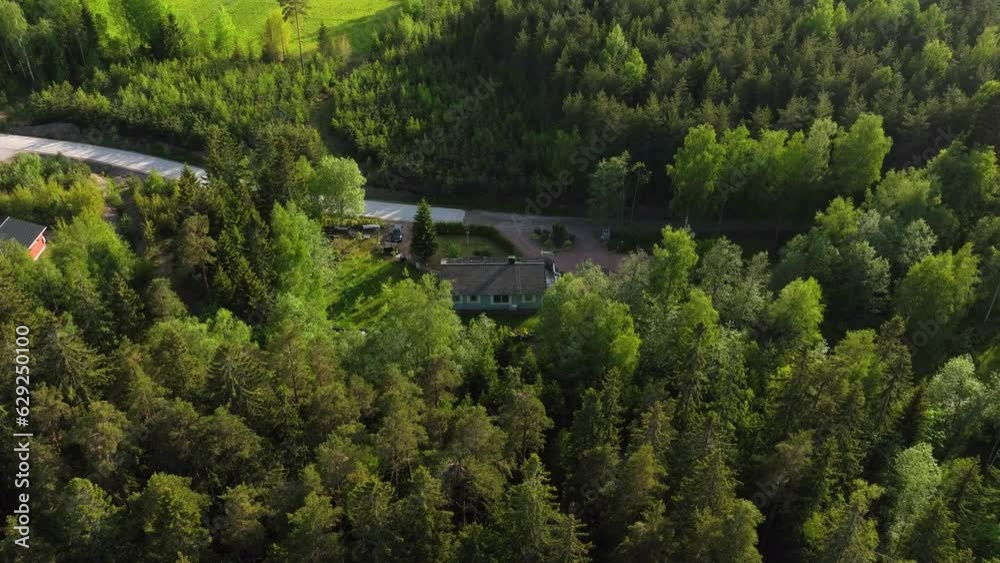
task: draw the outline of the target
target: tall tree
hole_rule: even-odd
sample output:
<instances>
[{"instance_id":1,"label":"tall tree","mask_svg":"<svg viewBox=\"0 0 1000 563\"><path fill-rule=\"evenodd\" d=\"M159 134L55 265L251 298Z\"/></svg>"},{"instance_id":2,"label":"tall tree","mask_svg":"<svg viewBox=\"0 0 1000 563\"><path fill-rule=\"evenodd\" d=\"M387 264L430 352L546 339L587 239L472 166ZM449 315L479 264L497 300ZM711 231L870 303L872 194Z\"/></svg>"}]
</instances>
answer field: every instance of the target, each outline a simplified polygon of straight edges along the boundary
<instances>
[{"instance_id":1,"label":"tall tree","mask_svg":"<svg viewBox=\"0 0 1000 563\"><path fill-rule=\"evenodd\" d=\"M554 500L554 489L549 482L549 476L537 455L532 454L521 467L522 481L508 490L493 511L495 539L497 547L495 556L498 560L521 561L560 561L569 563L585 561L590 546L582 540L572 518L560 512Z\"/></svg>"},{"instance_id":2,"label":"tall tree","mask_svg":"<svg viewBox=\"0 0 1000 563\"><path fill-rule=\"evenodd\" d=\"M964 317L975 296L975 289L979 281L978 258L973 251L971 244L967 244L954 253L950 250L925 258L913 266L899 284L896 294L896 308L906 322L909 333L918 346L938 344L948 336L953 326Z\"/></svg>"},{"instance_id":3,"label":"tall tree","mask_svg":"<svg viewBox=\"0 0 1000 563\"><path fill-rule=\"evenodd\" d=\"M715 199L717 183L722 173L725 160L725 149L718 141L715 129L707 124L690 129L685 139L683 148L675 154L674 164L667 166L667 173L673 182L674 196L671 202L671 207L684 213L686 222L692 216L699 217L712 211L716 203Z\"/></svg>"},{"instance_id":4,"label":"tall tree","mask_svg":"<svg viewBox=\"0 0 1000 563\"><path fill-rule=\"evenodd\" d=\"M675 229L668 225L664 227L661 233L661 241L654 246L650 270L650 286L655 296L666 302L674 302L683 298L686 294L690 281L690 274L698 259L693 233L688 229Z\"/></svg>"},{"instance_id":5,"label":"tall tree","mask_svg":"<svg viewBox=\"0 0 1000 563\"><path fill-rule=\"evenodd\" d=\"M967 355L953 358L945 363L933 376L927 385L924 395L926 406L923 417L926 437L943 460L960 454L968 442L990 418L1000 419L1000 412L991 406L1000 398L1000 377L994 376L983 380L976 375L976 367L971 357Z\"/></svg>"},{"instance_id":6,"label":"tall tree","mask_svg":"<svg viewBox=\"0 0 1000 563\"><path fill-rule=\"evenodd\" d=\"M834 142L831 166L837 192L844 195L858 195L881 178L883 163L892 145L892 140L883 133L883 118L872 114L861 114L855 123L846 131L840 132Z\"/></svg>"},{"instance_id":7,"label":"tall tree","mask_svg":"<svg viewBox=\"0 0 1000 563\"><path fill-rule=\"evenodd\" d=\"M138 528L139 537L133 546L136 551L137 559L141 558L152 561L174 563L179 556L197 560L209 545L211 538L207 529L202 526L202 519L210 499L190 489L190 479L156 472L149 480L145 489L130 500L133 521Z\"/></svg>"},{"instance_id":8,"label":"tall tree","mask_svg":"<svg viewBox=\"0 0 1000 563\"><path fill-rule=\"evenodd\" d=\"M879 541L875 520L870 517L872 504L880 498L884 491L880 486L868 484L860 480L855 482L849 497L836 499L825 510L814 513L804 524L803 529L811 558L820 563L873 563L878 560L877 548Z\"/></svg>"},{"instance_id":9,"label":"tall tree","mask_svg":"<svg viewBox=\"0 0 1000 563\"><path fill-rule=\"evenodd\" d=\"M571 389L583 390L614 369L627 376L633 373L638 362L640 340L635 329L634 321L625 305L608 299L609 287L608 278L595 266L580 269L575 273L561 276L553 286L548 289L539 314L539 360L548 367L556 378L567 382ZM568 389L571 396L576 392Z\"/></svg>"},{"instance_id":10,"label":"tall tree","mask_svg":"<svg viewBox=\"0 0 1000 563\"><path fill-rule=\"evenodd\" d=\"M237 46L238 36L238 32L232 17L224 5L220 5L215 17L213 24L214 28L212 34L212 47L214 52L226 58L231 57L235 54Z\"/></svg>"},{"instance_id":11,"label":"tall tree","mask_svg":"<svg viewBox=\"0 0 1000 563\"><path fill-rule=\"evenodd\" d=\"M312 318L326 319L326 309L332 301L330 286L333 264L333 251L318 222L311 219L293 203L286 207L279 204L273 208L271 224L273 233L274 265L276 275L276 290L285 292L301 300Z\"/></svg>"},{"instance_id":12,"label":"tall tree","mask_svg":"<svg viewBox=\"0 0 1000 563\"><path fill-rule=\"evenodd\" d=\"M118 551L113 544L116 520L122 509L113 503L111 497L99 486L86 479L74 478L67 483L61 494L61 502L57 510L62 527L60 531L64 535L71 554L80 560L99 557L98 553L106 556Z\"/></svg>"},{"instance_id":13,"label":"tall tree","mask_svg":"<svg viewBox=\"0 0 1000 563\"><path fill-rule=\"evenodd\" d=\"M336 562L344 560L344 551L338 529L341 518L342 510L333 506L330 497L310 491L306 497L304 505L287 517L292 529L287 537L283 555L286 561L327 561Z\"/></svg>"},{"instance_id":14,"label":"tall tree","mask_svg":"<svg viewBox=\"0 0 1000 563\"><path fill-rule=\"evenodd\" d=\"M364 212L365 178L361 173L354 159L325 156L317 166L314 173L309 182L309 192L318 210L331 210L341 219L356 217Z\"/></svg>"},{"instance_id":15,"label":"tall tree","mask_svg":"<svg viewBox=\"0 0 1000 563\"><path fill-rule=\"evenodd\" d=\"M530 454L541 450L545 442L545 432L553 426L552 420L548 417L543 403L538 397L539 387L520 384L507 392L499 408L499 424L507 435L506 451L509 458L521 462Z\"/></svg>"},{"instance_id":16,"label":"tall tree","mask_svg":"<svg viewBox=\"0 0 1000 563\"><path fill-rule=\"evenodd\" d=\"M415 563L435 563L452 561L455 544L452 521L452 513L447 508L448 500L441 488L441 482L424 467L419 467L412 478L412 488L408 494L393 505L390 518L391 526L399 532L395 535L400 541L392 550L393 557L398 560L411 561Z\"/></svg>"},{"instance_id":17,"label":"tall tree","mask_svg":"<svg viewBox=\"0 0 1000 563\"><path fill-rule=\"evenodd\" d=\"M421 262L425 262L432 257L437 250L438 244L430 206L426 200L422 199L419 205L413 227L411 249L417 259Z\"/></svg>"},{"instance_id":18,"label":"tall tree","mask_svg":"<svg viewBox=\"0 0 1000 563\"><path fill-rule=\"evenodd\" d=\"M251 556L256 553L261 553L266 534L262 519L269 515L269 509L261 502L265 491L251 485L242 484L229 488L220 496L225 517L224 524L219 532L219 540L225 548L238 556Z\"/></svg>"},{"instance_id":19,"label":"tall tree","mask_svg":"<svg viewBox=\"0 0 1000 563\"><path fill-rule=\"evenodd\" d=\"M207 295L210 291L207 268L211 264L215 262L214 254L216 245L215 240L209 236L209 218L204 215L192 215L184 220L178 233L176 242L179 261L182 269L189 273L197 269L200 273Z\"/></svg>"},{"instance_id":20,"label":"tall tree","mask_svg":"<svg viewBox=\"0 0 1000 563\"><path fill-rule=\"evenodd\" d=\"M893 461L892 474L894 485L890 492L893 500L893 510L888 532L889 548L900 553L903 541L909 537L916 525L925 515L933 498L938 495L938 490L942 477L942 473L933 455L931 446L925 442L899 452Z\"/></svg>"},{"instance_id":21,"label":"tall tree","mask_svg":"<svg viewBox=\"0 0 1000 563\"><path fill-rule=\"evenodd\" d=\"M264 45L264 53L269 60L276 61L285 61L288 38L288 34L285 20L282 11L277 9L267 15L265 22L263 33Z\"/></svg>"},{"instance_id":22,"label":"tall tree","mask_svg":"<svg viewBox=\"0 0 1000 563\"><path fill-rule=\"evenodd\" d=\"M282 15L285 21L294 20L295 25L300 57L300 67L304 72L304 60L301 31L300 26L300 19L305 17L310 8L309 0L278 0L281 7Z\"/></svg>"},{"instance_id":23,"label":"tall tree","mask_svg":"<svg viewBox=\"0 0 1000 563\"><path fill-rule=\"evenodd\" d=\"M21 72L26 72L32 83L36 82L35 77L31 64L31 60L26 45L28 38L29 26L25 18L20 4L9 0L1 0L0 5L0 40L8 44L7 46L21 53L23 63Z\"/></svg>"},{"instance_id":24,"label":"tall tree","mask_svg":"<svg viewBox=\"0 0 1000 563\"><path fill-rule=\"evenodd\" d=\"M641 162L632 162L630 153L626 151L618 156L601 160L590 177L588 185L588 203L592 217L603 225L612 225L621 228L626 220L626 213L630 198L632 203L632 216L639 191L649 178L648 173Z\"/></svg>"}]
</instances>

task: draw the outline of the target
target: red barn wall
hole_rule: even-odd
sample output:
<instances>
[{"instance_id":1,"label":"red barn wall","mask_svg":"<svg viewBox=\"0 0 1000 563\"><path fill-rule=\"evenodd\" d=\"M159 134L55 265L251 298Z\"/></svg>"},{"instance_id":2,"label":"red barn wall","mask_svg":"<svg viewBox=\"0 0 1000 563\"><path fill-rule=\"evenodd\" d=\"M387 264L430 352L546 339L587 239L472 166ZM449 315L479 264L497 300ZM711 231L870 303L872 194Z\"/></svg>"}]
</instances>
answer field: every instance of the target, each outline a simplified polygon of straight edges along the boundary
<instances>
[{"instance_id":1,"label":"red barn wall","mask_svg":"<svg viewBox=\"0 0 1000 563\"><path fill-rule=\"evenodd\" d=\"M28 249L29 253L33 260L37 260L41 253L45 250L46 246L45 236L39 236L32 245Z\"/></svg>"}]
</instances>

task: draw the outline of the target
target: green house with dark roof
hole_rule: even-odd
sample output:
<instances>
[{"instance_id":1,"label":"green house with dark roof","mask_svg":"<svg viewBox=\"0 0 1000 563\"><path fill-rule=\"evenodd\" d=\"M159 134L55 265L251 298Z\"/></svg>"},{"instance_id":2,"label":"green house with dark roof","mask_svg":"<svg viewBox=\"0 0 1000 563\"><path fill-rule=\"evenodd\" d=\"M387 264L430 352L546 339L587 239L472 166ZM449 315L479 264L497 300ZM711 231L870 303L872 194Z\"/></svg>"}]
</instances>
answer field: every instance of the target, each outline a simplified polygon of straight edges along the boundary
<instances>
[{"instance_id":1,"label":"green house with dark roof","mask_svg":"<svg viewBox=\"0 0 1000 563\"><path fill-rule=\"evenodd\" d=\"M469 258L443 259L438 270L439 278L451 282L453 305L457 311L502 311L535 310L540 307L545 290L554 282L558 275L553 263L545 260L509 257L505 259L489 258Z\"/></svg>"}]
</instances>

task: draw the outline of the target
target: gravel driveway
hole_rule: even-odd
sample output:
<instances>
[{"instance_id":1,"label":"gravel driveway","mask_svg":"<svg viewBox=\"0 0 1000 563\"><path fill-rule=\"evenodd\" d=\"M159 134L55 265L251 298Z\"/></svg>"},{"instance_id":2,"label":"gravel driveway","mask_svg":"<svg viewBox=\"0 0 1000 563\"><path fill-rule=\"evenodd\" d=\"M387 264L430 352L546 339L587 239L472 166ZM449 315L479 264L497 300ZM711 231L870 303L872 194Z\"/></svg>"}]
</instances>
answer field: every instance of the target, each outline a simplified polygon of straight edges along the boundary
<instances>
[{"instance_id":1,"label":"gravel driveway","mask_svg":"<svg viewBox=\"0 0 1000 563\"><path fill-rule=\"evenodd\" d=\"M469 224L481 224L494 226L515 245L522 254L527 257L545 256L553 259L558 269L563 272L573 271L580 265L589 261L609 270L616 270L625 255L609 251L600 240L598 231L589 220L583 218L531 216L475 210L466 211L465 222ZM577 239L572 248L551 253L543 250L531 237L535 228L551 229L554 223L562 223Z\"/></svg>"}]
</instances>

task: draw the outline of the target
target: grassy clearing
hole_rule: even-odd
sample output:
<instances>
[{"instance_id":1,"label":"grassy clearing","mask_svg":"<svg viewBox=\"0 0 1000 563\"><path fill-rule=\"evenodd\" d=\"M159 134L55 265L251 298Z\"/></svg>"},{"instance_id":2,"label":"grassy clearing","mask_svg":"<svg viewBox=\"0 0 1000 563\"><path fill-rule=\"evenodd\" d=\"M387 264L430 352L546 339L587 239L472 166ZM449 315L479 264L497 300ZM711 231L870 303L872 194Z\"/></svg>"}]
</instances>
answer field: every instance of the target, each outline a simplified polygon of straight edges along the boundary
<instances>
[{"instance_id":1,"label":"grassy clearing","mask_svg":"<svg viewBox=\"0 0 1000 563\"><path fill-rule=\"evenodd\" d=\"M383 284L399 281L409 275L406 266L387 257L383 258L375 253L377 242L373 239L359 241L337 238L334 244L341 256L333 282L334 298L330 313L335 326L343 328L365 328L380 317L388 295L381 290Z\"/></svg>"},{"instance_id":2,"label":"grassy clearing","mask_svg":"<svg viewBox=\"0 0 1000 563\"><path fill-rule=\"evenodd\" d=\"M395 16L399 8L398 0L313 0L306 16L300 23L303 36L303 49L312 51L317 45L317 34L321 23L325 23L335 35L342 33L347 34L356 53L362 53L371 49L373 32L377 31L386 20ZM202 25L212 22L219 7L223 5L230 14L239 32L246 38L258 39L263 32L264 22L270 12L279 8L277 0L166 0L180 17L191 17ZM296 52L294 25L290 25L290 52Z\"/></svg>"},{"instance_id":3,"label":"grassy clearing","mask_svg":"<svg viewBox=\"0 0 1000 563\"><path fill-rule=\"evenodd\" d=\"M486 237L474 235L469 235L467 244L465 235L439 235L437 236L438 244L438 251L431 259L431 264L439 264L442 258L451 257L470 257L474 256L503 257L507 255L506 251L496 242Z\"/></svg>"}]
</instances>

